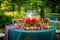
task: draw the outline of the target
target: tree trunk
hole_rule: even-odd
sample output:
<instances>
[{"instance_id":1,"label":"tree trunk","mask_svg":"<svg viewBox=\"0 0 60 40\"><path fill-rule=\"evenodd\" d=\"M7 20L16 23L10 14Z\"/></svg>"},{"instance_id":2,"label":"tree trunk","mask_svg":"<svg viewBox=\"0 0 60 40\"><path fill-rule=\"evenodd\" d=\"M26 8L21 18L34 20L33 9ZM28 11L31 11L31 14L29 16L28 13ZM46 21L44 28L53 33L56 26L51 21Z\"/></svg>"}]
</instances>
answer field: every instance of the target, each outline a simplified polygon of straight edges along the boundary
<instances>
[{"instance_id":1,"label":"tree trunk","mask_svg":"<svg viewBox=\"0 0 60 40\"><path fill-rule=\"evenodd\" d=\"M44 18L44 8L41 8L40 14L41 18L45 19Z\"/></svg>"}]
</instances>

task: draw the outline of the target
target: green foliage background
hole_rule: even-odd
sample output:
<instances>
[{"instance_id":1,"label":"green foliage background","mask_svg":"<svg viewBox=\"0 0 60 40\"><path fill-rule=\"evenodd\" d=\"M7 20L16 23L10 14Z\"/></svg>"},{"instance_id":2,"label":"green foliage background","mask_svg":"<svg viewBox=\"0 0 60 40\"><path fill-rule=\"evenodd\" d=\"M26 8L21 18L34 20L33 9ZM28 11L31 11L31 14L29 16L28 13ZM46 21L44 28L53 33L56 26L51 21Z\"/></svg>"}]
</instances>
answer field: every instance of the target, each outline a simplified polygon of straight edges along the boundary
<instances>
[{"instance_id":1,"label":"green foliage background","mask_svg":"<svg viewBox=\"0 0 60 40\"><path fill-rule=\"evenodd\" d=\"M25 15L27 10L36 10L37 14L39 14L42 7L43 8L44 8L45 13L44 11L45 15L59 16L60 16L59 12L60 13L59 9L60 11L60 0L0 0L0 28L3 28L4 29L7 25L12 24L12 19L16 18L20 18ZM56 14L53 14L54 13Z\"/></svg>"}]
</instances>

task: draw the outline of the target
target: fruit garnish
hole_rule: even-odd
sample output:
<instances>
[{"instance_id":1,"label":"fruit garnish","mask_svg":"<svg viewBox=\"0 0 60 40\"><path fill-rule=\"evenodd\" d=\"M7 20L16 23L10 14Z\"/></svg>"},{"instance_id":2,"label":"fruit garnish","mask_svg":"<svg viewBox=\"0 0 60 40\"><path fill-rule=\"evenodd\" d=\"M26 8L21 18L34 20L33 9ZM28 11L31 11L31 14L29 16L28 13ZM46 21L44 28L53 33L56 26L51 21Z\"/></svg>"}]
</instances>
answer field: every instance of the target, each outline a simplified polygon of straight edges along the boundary
<instances>
[{"instance_id":1,"label":"fruit garnish","mask_svg":"<svg viewBox=\"0 0 60 40\"><path fill-rule=\"evenodd\" d=\"M48 26L47 29L50 30L51 28L51 26Z\"/></svg>"},{"instance_id":2,"label":"fruit garnish","mask_svg":"<svg viewBox=\"0 0 60 40\"><path fill-rule=\"evenodd\" d=\"M19 27L19 25L17 24L15 24L15 27Z\"/></svg>"},{"instance_id":3,"label":"fruit garnish","mask_svg":"<svg viewBox=\"0 0 60 40\"><path fill-rule=\"evenodd\" d=\"M28 26L26 29L27 30L29 30Z\"/></svg>"},{"instance_id":4,"label":"fruit garnish","mask_svg":"<svg viewBox=\"0 0 60 40\"><path fill-rule=\"evenodd\" d=\"M44 23L42 24L44 29L45 28L48 26Z\"/></svg>"},{"instance_id":5,"label":"fruit garnish","mask_svg":"<svg viewBox=\"0 0 60 40\"><path fill-rule=\"evenodd\" d=\"M29 27L24 27L24 30L29 30Z\"/></svg>"},{"instance_id":6,"label":"fruit garnish","mask_svg":"<svg viewBox=\"0 0 60 40\"><path fill-rule=\"evenodd\" d=\"M42 30L43 26L42 23L41 25L40 23L39 26Z\"/></svg>"},{"instance_id":7,"label":"fruit garnish","mask_svg":"<svg viewBox=\"0 0 60 40\"><path fill-rule=\"evenodd\" d=\"M40 17L36 17L36 20L37 22L40 21Z\"/></svg>"},{"instance_id":8,"label":"fruit garnish","mask_svg":"<svg viewBox=\"0 0 60 40\"><path fill-rule=\"evenodd\" d=\"M35 27L30 27L30 29L33 29Z\"/></svg>"},{"instance_id":9,"label":"fruit garnish","mask_svg":"<svg viewBox=\"0 0 60 40\"><path fill-rule=\"evenodd\" d=\"M42 30L43 27L44 29L48 26L44 23L40 23L42 24L39 24L39 26Z\"/></svg>"},{"instance_id":10,"label":"fruit garnish","mask_svg":"<svg viewBox=\"0 0 60 40\"><path fill-rule=\"evenodd\" d=\"M38 28L36 27L32 28L35 30L38 30Z\"/></svg>"},{"instance_id":11,"label":"fruit garnish","mask_svg":"<svg viewBox=\"0 0 60 40\"><path fill-rule=\"evenodd\" d=\"M44 22L48 23L46 22L50 22L50 19L49 18L45 18L44 21Z\"/></svg>"},{"instance_id":12,"label":"fruit garnish","mask_svg":"<svg viewBox=\"0 0 60 40\"><path fill-rule=\"evenodd\" d=\"M40 27L36 27L39 29L40 29Z\"/></svg>"}]
</instances>

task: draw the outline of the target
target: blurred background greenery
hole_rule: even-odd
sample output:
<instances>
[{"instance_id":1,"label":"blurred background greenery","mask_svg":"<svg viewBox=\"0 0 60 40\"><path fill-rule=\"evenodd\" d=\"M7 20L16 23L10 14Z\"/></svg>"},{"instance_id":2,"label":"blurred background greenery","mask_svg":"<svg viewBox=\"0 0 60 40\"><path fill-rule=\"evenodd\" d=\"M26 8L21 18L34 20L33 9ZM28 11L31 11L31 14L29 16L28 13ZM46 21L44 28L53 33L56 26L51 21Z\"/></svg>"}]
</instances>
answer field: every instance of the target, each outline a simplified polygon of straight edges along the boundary
<instances>
[{"instance_id":1,"label":"blurred background greenery","mask_svg":"<svg viewBox=\"0 0 60 40\"><path fill-rule=\"evenodd\" d=\"M52 16L59 17L60 15L60 0L0 0L0 32L4 32L5 27L8 25L12 24L12 19L16 18L20 18L25 15L27 10L36 10L36 13L39 14L40 14L41 7L42 8L44 8L44 14L47 16L54 17Z\"/></svg>"}]
</instances>

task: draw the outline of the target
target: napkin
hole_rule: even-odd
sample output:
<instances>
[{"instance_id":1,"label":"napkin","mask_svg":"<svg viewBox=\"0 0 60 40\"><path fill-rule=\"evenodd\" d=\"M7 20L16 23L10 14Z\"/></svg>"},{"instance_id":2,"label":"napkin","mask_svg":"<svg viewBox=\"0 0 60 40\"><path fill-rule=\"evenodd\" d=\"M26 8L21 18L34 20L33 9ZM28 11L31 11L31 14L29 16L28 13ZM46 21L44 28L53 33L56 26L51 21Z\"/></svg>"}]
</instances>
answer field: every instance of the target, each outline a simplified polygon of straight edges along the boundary
<instances>
[{"instance_id":1,"label":"napkin","mask_svg":"<svg viewBox=\"0 0 60 40\"><path fill-rule=\"evenodd\" d=\"M18 27L17 27L13 25L11 26L6 26L5 34L4 39L4 40L8 40L8 33L10 29L15 28L20 28Z\"/></svg>"}]
</instances>

